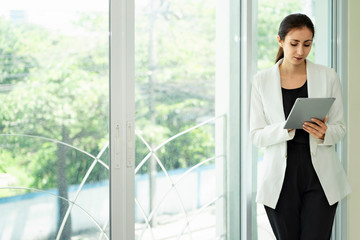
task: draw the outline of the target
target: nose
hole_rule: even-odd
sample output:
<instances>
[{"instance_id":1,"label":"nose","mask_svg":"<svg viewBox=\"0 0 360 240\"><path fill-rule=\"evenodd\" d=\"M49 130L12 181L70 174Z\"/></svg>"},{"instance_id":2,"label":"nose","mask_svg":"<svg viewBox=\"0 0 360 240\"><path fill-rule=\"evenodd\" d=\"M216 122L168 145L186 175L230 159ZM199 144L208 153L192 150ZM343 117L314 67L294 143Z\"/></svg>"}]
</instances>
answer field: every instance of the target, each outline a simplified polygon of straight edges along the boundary
<instances>
[{"instance_id":1,"label":"nose","mask_svg":"<svg viewBox=\"0 0 360 240\"><path fill-rule=\"evenodd\" d=\"M304 48L303 46L299 46L297 49L298 56L299 54L300 56L303 55L304 51L303 47Z\"/></svg>"}]
</instances>

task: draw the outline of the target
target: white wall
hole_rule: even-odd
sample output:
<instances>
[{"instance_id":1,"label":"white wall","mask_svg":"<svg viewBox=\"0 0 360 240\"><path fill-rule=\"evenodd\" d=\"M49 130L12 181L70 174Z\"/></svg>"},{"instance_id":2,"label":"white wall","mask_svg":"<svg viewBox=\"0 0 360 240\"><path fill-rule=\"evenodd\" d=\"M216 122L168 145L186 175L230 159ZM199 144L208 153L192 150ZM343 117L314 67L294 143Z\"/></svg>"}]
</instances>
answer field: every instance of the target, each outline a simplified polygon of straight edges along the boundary
<instances>
[{"instance_id":1,"label":"white wall","mask_svg":"<svg viewBox=\"0 0 360 240\"><path fill-rule=\"evenodd\" d=\"M360 235L359 220L360 222L360 153L359 149L360 141L360 82L360 26L359 28L360 20L360 0L348 0L348 24L349 22L348 31L349 36L348 45L348 122L348 157L349 177L353 192L348 199L348 206L349 240L358 240Z\"/></svg>"}]
</instances>

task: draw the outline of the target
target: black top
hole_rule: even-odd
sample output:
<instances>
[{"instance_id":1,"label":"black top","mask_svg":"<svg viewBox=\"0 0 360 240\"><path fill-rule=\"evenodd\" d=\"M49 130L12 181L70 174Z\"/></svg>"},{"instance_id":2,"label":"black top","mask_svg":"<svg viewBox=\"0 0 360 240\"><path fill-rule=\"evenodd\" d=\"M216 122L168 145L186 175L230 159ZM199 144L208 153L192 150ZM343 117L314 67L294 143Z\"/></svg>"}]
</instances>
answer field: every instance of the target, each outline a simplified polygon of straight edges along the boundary
<instances>
[{"instance_id":1,"label":"black top","mask_svg":"<svg viewBox=\"0 0 360 240\"><path fill-rule=\"evenodd\" d=\"M307 85L307 81L305 81L304 85L298 88L292 89L288 89L282 88L282 93L283 105L285 116L286 120L294 104L296 99L300 97L305 98L309 97L308 96ZM305 131L302 129L297 129L294 138L290 141L306 144L310 143L309 142L309 134Z\"/></svg>"}]
</instances>

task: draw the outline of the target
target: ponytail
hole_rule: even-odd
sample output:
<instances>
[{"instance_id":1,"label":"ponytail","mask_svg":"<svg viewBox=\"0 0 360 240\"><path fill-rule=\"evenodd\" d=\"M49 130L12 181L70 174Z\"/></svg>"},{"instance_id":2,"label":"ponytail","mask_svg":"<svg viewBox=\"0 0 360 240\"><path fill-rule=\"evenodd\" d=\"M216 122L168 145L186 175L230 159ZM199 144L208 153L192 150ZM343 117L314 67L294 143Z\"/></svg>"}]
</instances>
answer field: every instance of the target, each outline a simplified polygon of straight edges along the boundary
<instances>
[{"instance_id":1,"label":"ponytail","mask_svg":"<svg viewBox=\"0 0 360 240\"><path fill-rule=\"evenodd\" d=\"M281 59L284 57L284 52L282 47L279 47L279 48L276 58L275 63L276 63Z\"/></svg>"}]
</instances>

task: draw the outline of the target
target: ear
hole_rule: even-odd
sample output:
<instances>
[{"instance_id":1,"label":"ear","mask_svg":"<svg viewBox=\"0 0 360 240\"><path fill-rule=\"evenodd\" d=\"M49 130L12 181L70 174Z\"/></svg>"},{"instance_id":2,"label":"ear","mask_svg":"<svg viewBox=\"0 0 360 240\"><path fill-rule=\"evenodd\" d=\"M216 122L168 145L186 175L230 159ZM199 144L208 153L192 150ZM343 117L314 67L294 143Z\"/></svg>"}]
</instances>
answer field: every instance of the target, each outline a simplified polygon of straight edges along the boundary
<instances>
[{"instance_id":1,"label":"ear","mask_svg":"<svg viewBox=\"0 0 360 240\"><path fill-rule=\"evenodd\" d=\"M280 37L281 36L277 35L277 40L280 47L283 47L283 42Z\"/></svg>"}]
</instances>

